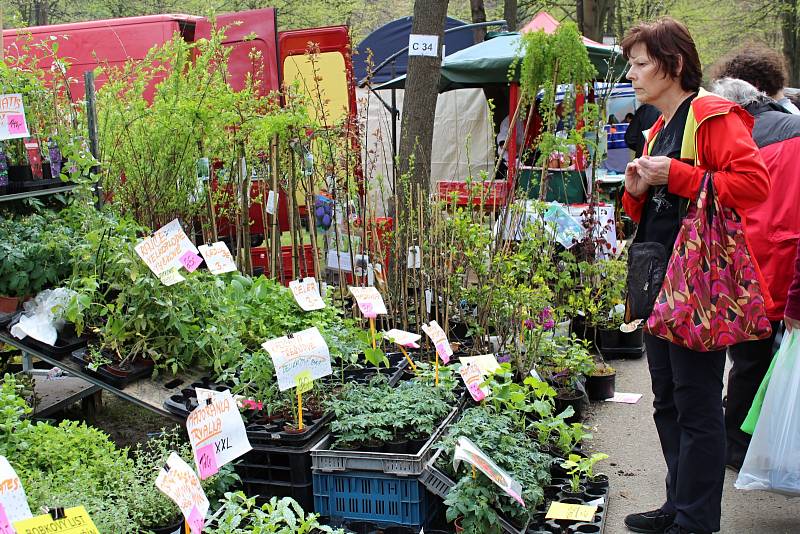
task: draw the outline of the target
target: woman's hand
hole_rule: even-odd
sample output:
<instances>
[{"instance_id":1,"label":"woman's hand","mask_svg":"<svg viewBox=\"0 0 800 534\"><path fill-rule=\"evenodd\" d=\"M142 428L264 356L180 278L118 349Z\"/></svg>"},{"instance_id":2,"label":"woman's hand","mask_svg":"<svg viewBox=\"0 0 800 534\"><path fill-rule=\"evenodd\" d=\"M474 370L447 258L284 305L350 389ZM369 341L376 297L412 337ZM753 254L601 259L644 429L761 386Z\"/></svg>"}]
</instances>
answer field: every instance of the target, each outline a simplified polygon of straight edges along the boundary
<instances>
[{"instance_id":1,"label":"woman's hand","mask_svg":"<svg viewBox=\"0 0 800 534\"><path fill-rule=\"evenodd\" d=\"M625 174L625 190L631 195L638 198L646 193L650 186L648 183L646 183L640 174L639 169L638 162L641 159L636 159L626 165Z\"/></svg>"},{"instance_id":2,"label":"woman's hand","mask_svg":"<svg viewBox=\"0 0 800 534\"><path fill-rule=\"evenodd\" d=\"M792 318L788 316L784 316L784 324L788 332L794 329L800 329L800 320Z\"/></svg>"},{"instance_id":3,"label":"woman's hand","mask_svg":"<svg viewBox=\"0 0 800 534\"><path fill-rule=\"evenodd\" d=\"M637 160L639 172L639 174L646 183L651 186L664 185L668 184L669 172L672 159L665 156L643 156Z\"/></svg>"}]
</instances>

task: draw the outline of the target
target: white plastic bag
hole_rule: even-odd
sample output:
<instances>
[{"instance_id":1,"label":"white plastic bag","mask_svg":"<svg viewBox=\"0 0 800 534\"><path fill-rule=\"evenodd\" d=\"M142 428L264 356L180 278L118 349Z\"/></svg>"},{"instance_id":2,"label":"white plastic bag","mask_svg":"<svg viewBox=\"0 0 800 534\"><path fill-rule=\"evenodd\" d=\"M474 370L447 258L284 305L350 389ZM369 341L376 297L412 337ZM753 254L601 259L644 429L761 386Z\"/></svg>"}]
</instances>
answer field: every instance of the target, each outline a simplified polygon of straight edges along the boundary
<instances>
[{"instance_id":1,"label":"white plastic bag","mask_svg":"<svg viewBox=\"0 0 800 534\"><path fill-rule=\"evenodd\" d=\"M18 323L13 326L10 331L13 336L19 339L23 339L28 336L53 347L57 339L58 332L63 328L64 323L63 314L72 297L75 293L72 289L58 288L54 290L45 290L39 293L34 300L24 303L24 312Z\"/></svg>"},{"instance_id":2,"label":"white plastic bag","mask_svg":"<svg viewBox=\"0 0 800 534\"><path fill-rule=\"evenodd\" d=\"M776 359L772 376L768 386L758 421L742 467L735 483L736 488L744 490L765 490L788 495L800 495L800 330L795 329L783 337Z\"/></svg>"}]
</instances>

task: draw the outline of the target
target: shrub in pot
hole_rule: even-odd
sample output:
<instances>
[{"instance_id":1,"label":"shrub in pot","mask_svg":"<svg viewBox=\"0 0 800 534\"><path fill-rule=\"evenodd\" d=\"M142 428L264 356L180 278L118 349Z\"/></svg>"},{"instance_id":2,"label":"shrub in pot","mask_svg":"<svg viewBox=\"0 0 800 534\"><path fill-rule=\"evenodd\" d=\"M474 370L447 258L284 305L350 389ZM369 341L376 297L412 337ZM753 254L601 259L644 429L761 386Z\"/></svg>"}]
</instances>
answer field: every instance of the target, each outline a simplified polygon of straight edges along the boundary
<instances>
[{"instance_id":1,"label":"shrub in pot","mask_svg":"<svg viewBox=\"0 0 800 534\"><path fill-rule=\"evenodd\" d=\"M613 397L615 392L615 384L616 372L613 367L604 362L599 362L586 378L586 388L589 399L594 401L603 400Z\"/></svg>"}]
</instances>

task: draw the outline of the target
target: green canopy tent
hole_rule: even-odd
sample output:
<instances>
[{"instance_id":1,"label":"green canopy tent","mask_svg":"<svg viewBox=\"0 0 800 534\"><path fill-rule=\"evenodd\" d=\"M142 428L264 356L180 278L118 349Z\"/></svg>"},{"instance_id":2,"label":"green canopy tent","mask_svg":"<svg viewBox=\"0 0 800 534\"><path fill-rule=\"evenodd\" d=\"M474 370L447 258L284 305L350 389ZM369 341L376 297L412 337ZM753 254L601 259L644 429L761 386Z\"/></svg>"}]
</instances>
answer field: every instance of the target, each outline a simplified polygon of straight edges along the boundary
<instances>
[{"instance_id":1,"label":"green canopy tent","mask_svg":"<svg viewBox=\"0 0 800 534\"><path fill-rule=\"evenodd\" d=\"M503 85L519 81L519 67L510 72L512 65L521 53L521 35L515 32L498 34L491 39L459 51L445 58L442 64L439 85L439 93L462 88L479 88L491 85ZM625 70L626 63L617 47L585 43L591 60L598 72L598 79L605 79L609 69L613 68L614 77L618 79ZM375 90L404 88L405 75L371 88Z\"/></svg>"}]
</instances>

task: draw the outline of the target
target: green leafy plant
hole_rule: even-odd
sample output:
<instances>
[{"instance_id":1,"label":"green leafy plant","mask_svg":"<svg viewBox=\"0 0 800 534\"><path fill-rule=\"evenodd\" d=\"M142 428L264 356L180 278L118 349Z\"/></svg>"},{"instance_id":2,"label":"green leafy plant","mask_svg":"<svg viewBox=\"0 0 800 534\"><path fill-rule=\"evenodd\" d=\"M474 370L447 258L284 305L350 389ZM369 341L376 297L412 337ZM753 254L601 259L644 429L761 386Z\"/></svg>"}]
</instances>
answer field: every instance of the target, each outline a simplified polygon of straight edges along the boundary
<instances>
[{"instance_id":1,"label":"green leafy plant","mask_svg":"<svg viewBox=\"0 0 800 534\"><path fill-rule=\"evenodd\" d=\"M206 531L212 534L247 534L255 532L261 533L300 534L323 533L344 534L345 530L332 528L326 525L320 525L315 514L306 514L296 501L288 497L281 498L273 497L261 506L256 506L254 497L248 498L241 492L225 493L220 512L210 527L206 527Z\"/></svg>"},{"instance_id":2,"label":"green leafy plant","mask_svg":"<svg viewBox=\"0 0 800 534\"><path fill-rule=\"evenodd\" d=\"M600 461L608 458L608 455L604 453L595 453L588 457L583 457L576 454L570 454L568 459L560 464L565 469L570 476L570 481L571 491L576 493L581 490L581 480L584 476L590 480L594 479L593 470L593 466Z\"/></svg>"}]
</instances>

